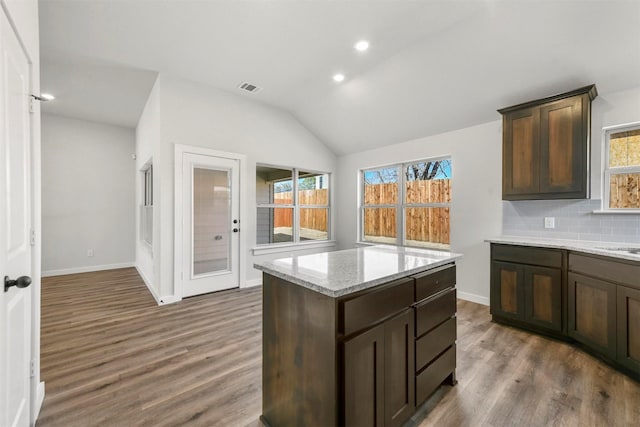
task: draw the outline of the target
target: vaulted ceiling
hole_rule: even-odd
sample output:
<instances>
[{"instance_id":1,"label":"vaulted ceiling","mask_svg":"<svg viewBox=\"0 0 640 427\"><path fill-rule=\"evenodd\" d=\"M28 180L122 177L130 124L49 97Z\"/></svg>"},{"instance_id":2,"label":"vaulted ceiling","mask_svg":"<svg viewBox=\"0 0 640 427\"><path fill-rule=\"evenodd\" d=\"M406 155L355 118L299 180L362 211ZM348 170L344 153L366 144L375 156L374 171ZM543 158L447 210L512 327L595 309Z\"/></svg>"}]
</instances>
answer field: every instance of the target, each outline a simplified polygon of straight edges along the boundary
<instances>
[{"instance_id":1,"label":"vaulted ceiling","mask_svg":"<svg viewBox=\"0 0 640 427\"><path fill-rule=\"evenodd\" d=\"M350 153L499 119L495 109L596 83L601 94L640 86L640 1L598 0L468 0L212 0L127 0L40 0L41 79L43 91L53 92L58 99L43 108L48 112L131 127L135 127L157 72L168 73L234 93L288 111L337 154ZM263 88L254 95L240 91L237 86L246 80ZM352 45L360 39L370 40L370 50L356 53ZM334 83L331 76L339 71L347 77L341 84Z\"/></svg>"}]
</instances>

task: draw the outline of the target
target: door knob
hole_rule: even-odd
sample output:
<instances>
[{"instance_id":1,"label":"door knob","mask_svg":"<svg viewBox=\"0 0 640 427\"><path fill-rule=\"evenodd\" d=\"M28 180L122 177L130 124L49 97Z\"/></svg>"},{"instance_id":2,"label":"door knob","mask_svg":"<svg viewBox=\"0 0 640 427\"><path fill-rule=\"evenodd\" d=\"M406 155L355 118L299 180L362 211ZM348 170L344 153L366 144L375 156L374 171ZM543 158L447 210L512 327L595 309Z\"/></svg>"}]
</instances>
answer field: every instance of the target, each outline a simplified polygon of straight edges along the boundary
<instances>
[{"instance_id":1,"label":"door knob","mask_svg":"<svg viewBox=\"0 0 640 427\"><path fill-rule=\"evenodd\" d=\"M10 287L15 286L19 288L25 288L29 286L32 282L32 279L28 276L22 276L18 278L15 280L10 280L8 276L5 276L4 281L4 291L7 292Z\"/></svg>"}]
</instances>

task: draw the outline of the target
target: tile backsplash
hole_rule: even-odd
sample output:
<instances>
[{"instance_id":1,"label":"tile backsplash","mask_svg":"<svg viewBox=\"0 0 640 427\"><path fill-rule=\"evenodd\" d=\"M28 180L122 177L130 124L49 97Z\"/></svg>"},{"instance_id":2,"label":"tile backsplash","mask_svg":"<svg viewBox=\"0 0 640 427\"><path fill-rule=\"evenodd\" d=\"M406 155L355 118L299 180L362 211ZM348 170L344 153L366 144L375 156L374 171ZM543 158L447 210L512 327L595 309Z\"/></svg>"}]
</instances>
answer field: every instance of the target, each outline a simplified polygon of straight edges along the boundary
<instances>
[{"instance_id":1,"label":"tile backsplash","mask_svg":"<svg viewBox=\"0 0 640 427\"><path fill-rule=\"evenodd\" d=\"M506 235L563 239L639 243L640 243L640 215L628 214L593 214L593 211L601 209L601 200L545 200L543 201L503 201L503 234ZM544 229L544 217L555 217L555 229Z\"/></svg>"}]
</instances>

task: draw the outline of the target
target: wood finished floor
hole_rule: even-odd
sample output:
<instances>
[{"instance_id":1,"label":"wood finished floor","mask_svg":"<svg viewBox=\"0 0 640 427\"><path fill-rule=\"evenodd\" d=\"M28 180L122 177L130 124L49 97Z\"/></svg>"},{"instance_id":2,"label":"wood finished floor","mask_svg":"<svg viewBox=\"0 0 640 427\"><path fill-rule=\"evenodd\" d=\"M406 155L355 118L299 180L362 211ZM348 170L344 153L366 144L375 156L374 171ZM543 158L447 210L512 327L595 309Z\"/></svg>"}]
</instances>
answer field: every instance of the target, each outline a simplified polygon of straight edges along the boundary
<instances>
[{"instance_id":1,"label":"wood finished floor","mask_svg":"<svg viewBox=\"0 0 640 427\"><path fill-rule=\"evenodd\" d=\"M123 269L102 272L43 278L41 363L42 377L46 384L46 397L37 426L258 426L261 407L261 289L235 290L186 299L178 304L158 307L134 269ZM487 307L459 300L458 309L458 386L442 386L412 424L423 426L640 426L640 384L619 373L592 357L568 345L491 322Z\"/></svg>"}]
</instances>

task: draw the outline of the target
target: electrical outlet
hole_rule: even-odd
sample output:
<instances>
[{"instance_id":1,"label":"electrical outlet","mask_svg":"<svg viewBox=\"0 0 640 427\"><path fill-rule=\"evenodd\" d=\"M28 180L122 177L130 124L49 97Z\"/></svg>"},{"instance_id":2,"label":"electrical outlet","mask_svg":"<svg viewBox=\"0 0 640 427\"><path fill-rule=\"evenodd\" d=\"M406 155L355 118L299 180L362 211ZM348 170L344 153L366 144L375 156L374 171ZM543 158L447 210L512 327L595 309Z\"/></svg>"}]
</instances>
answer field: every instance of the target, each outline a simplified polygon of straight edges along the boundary
<instances>
[{"instance_id":1,"label":"electrical outlet","mask_svg":"<svg viewBox=\"0 0 640 427\"><path fill-rule=\"evenodd\" d=\"M94 256L94 252L93 249L88 249L87 252L87 257L92 257Z\"/></svg>"},{"instance_id":2,"label":"electrical outlet","mask_svg":"<svg viewBox=\"0 0 640 427\"><path fill-rule=\"evenodd\" d=\"M552 229L555 228L555 218L553 217L545 217L544 220L544 228L548 229Z\"/></svg>"}]
</instances>

